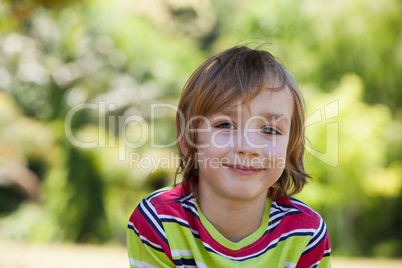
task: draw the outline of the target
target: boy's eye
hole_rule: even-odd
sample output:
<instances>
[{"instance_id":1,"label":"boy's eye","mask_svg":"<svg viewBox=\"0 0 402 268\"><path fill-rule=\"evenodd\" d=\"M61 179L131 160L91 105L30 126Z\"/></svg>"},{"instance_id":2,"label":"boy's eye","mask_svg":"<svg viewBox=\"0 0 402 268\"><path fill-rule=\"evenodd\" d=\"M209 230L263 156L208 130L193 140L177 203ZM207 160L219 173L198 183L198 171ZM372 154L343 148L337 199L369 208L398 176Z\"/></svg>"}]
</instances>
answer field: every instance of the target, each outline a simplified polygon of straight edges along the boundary
<instances>
[{"instance_id":1,"label":"boy's eye","mask_svg":"<svg viewBox=\"0 0 402 268\"><path fill-rule=\"evenodd\" d=\"M225 122L221 123L216 126L217 128L226 129L232 130L234 129L234 125L232 123L228 122Z\"/></svg>"},{"instance_id":2,"label":"boy's eye","mask_svg":"<svg viewBox=\"0 0 402 268\"><path fill-rule=\"evenodd\" d=\"M276 129L272 127L266 127L262 129L262 132L266 134L273 135L277 135L281 133Z\"/></svg>"}]
</instances>

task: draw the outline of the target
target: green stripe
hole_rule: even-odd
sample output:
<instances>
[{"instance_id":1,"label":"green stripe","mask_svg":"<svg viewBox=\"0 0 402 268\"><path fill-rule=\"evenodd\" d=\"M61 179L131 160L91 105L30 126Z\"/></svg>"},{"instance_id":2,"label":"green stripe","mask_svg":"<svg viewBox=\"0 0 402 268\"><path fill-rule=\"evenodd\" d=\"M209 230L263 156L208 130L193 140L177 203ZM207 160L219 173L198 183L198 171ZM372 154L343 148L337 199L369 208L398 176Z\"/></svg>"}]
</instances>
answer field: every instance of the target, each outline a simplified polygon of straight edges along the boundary
<instances>
[{"instance_id":1,"label":"green stripe","mask_svg":"<svg viewBox=\"0 0 402 268\"><path fill-rule=\"evenodd\" d=\"M272 267L282 267L283 263L288 262L292 262L297 263L301 254L311 239L311 236L296 236L290 237L285 240L278 243L275 248L271 249L260 256L243 261L235 261L229 260L219 255L206 250L200 239L194 237L191 231L186 227L184 227L175 222L163 222L170 245L171 250L187 250L192 249L193 258L197 261L211 267L259 267L266 267L267 262ZM180 256L184 258L192 258L189 256ZM180 257L175 257L175 259L180 259Z\"/></svg>"},{"instance_id":2,"label":"green stripe","mask_svg":"<svg viewBox=\"0 0 402 268\"><path fill-rule=\"evenodd\" d=\"M128 253L129 257L139 261L145 262L158 267L171 267L172 262L165 253L156 250L148 246L143 244L141 240L135 233L132 229L128 229L127 234L127 245ZM134 264L130 267L136 267Z\"/></svg>"},{"instance_id":3,"label":"green stripe","mask_svg":"<svg viewBox=\"0 0 402 268\"><path fill-rule=\"evenodd\" d=\"M222 235L216 229L208 220L203 214L197 203L199 216L202 223L207 230L216 241L220 244L227 248L234 250L238 250L247 246L253 243L263 236L264 233L268 227L270 210L271 206L271 199L267 197L265 204L263 216L259 228L254 232L245 238L240 241L235 243L227 239Z\"/></svg>"}]
</instances>

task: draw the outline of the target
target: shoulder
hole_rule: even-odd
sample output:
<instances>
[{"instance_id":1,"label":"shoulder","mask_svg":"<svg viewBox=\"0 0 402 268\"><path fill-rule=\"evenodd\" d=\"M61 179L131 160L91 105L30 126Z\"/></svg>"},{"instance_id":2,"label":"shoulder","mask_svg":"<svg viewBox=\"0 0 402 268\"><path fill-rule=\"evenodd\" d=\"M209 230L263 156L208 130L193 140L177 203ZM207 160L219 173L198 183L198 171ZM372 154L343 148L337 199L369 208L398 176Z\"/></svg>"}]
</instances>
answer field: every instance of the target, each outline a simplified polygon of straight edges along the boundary
<instances>
[{"instance_id":1,"label":"shoulder","mask_svg":"<svg viewBox=\"0 0 402 268\"><path fill-rule=\"evenodd\" d=\"M284 217L283 220L285 226L290 226L290 232L295 232L304 236L309 240L304 249L298 262L301 267L316 267L320 262L323 267L330 267L330 261L331 247L330 240L326 224L319 213L318 213L306 204L297 199L293 198L288 199L284 198L280 198L276 200L278 207L286 211L284 214L292 215L289 217Z\"/></svg>"},{"instance_id":2,"label":"shoulder","mask_svg":"<svg viewBox=\"0 0 402 268\"><path fill-rule=\"evenodd\" d=\"M293 198L288 199L284 198L278 198L272 202L271 212L273 223L275 222L275 217L277 217L277 227L273 230L282 234L291 235L304 236L308 241L305 247L300 260L302 264L301 267L309 267L314 263L319 263L322 258L330 256L331 249L330 240L326 225L324 221L320 215L306 204L297 199ZM274 228L276 224L272 224Z\"/></svg>"},{"instance_id":3,"label":"shoulder","mask_svg":"<svg viewBox=\"0 0 402 268\"><path fill-rule=\"evenodd\" d=\"M300 224L306 228L312 228L316 229L323 225L324 223L319 213L318 213L306 204L298 199L294 198L286 199L288 198L281 197L273 201L272 207L282 212L286 216L292 216L287 218L296 224Z\"/></svg>"},{"instance_id":4,"label":"shoulder","mask_svg":"<svg viewBox=\"0 0 402 268\"><path fill-rule=\"evenodd\" d=\"M150 194L141 201L132 213L128 223L127 243L130 245L129 250L133 256L141 257L141 254L148 256L150 251L153 257L160 255L158 258L165 258L159 254L165 253L169 260L172 260L169 243L163 223L164 218L167 215L172 213L175 201L181 194L181 187L168 187L156 191ZM151 267L162 267L160 265ZM144 250L142 253L139 251Z\"/></svg>"},{"instance_id":5,"label":"shoulder","mask_svg":"<svg viewBox=\"0 0 402 268\"><path fill-rule=\"evenodd\" d=\"M162 215L171 215L179 213L182 209L182 201L185 196L183 196L183 192L182 185L180 184L175 187L172 186L160 189L150 194L143 199L138 205L134 211L131 216L130 221L134 222L140 218L158 218Z\"/></svg>"},{"instance_id":6,"label":"shoulder","mask_svg":"<svg viewBox=\"0 0 402 268\"><path fill-rule=\"evenodd\" d=\"M154 192L145 197L143 201L149 202L151 204L156 207L170 203L177 203L183 196L183 192L182 185L180 184L174 187L173 186L167 187L157 190Z\"/></svg>"}]
</instances>

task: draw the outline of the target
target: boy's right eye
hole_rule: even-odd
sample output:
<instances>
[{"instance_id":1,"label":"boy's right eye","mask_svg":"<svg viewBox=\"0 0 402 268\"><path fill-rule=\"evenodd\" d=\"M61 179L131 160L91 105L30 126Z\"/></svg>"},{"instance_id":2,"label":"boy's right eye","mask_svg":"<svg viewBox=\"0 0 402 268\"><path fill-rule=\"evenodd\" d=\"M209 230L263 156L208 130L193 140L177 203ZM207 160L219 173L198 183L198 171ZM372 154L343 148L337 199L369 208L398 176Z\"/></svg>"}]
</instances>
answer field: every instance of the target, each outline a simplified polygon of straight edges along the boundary
<instances>
[{"instance_id":1,"label":"boy's right eye","mask_svg":"<svg viewBox=\"0 0 402 268\"><path fill-rule=\"evenodd\" d=\"M223 122L221 123L217 125L216 124L216 128L227 129L231 130L235 129L234 125L230 122Z\"/></svg>"}]
</instances>

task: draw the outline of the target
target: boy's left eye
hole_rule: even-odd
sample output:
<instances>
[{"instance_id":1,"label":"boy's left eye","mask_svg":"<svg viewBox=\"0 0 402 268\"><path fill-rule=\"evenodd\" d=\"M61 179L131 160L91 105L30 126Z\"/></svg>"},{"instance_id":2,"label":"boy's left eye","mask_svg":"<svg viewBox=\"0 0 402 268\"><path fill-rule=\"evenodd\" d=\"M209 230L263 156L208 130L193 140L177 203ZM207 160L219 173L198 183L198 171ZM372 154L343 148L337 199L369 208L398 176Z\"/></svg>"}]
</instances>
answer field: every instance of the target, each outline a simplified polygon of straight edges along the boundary
<instances>
[{"instance_id":1,"label":"boy's left eye","mask_svg":"<svg viewBox=\"0 0 402 268\"><path fill-rule=\"evenodd\" d=\"M262 129L262 132L266 134L275 135L280 134L280 132L276 129L272 127L266 127Z\"/></svg>"},{"instance_id":2,"label":"boy's left eye","mask_svg":"<svg viewBox=\"0 0 402 268\"><path fill-rule=\"evenodd\" d=\"M221 123L216 126L217 128L226 129L232 130L234 129L234 125L232 123L228 122L225 122Z\"/></svg>"}]
</instances>

